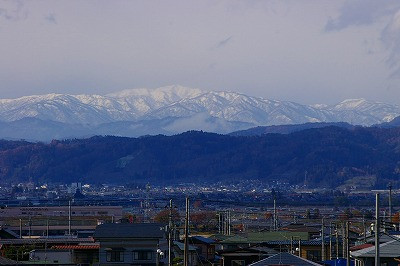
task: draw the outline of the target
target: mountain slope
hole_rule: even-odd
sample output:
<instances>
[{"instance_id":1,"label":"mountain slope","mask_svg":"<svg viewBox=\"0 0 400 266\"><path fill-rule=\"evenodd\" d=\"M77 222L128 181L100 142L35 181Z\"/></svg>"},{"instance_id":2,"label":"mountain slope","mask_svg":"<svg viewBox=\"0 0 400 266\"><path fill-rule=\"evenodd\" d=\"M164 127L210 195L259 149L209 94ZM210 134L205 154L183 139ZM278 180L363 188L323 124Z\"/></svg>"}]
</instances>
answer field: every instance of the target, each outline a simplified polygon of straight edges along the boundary
<instances>
[{"instance_id":1,"label":"mountain slope","mask_svg":"<svg viewBox=\"0 0 400 266\"><path fill-rule=\"evenodd\" d=\"M148 116L159 118L167 116L189 116L198 113L206 113L212 116L224 119L230 121L238 121L250 123L257 125L288 124L330 120L334 118L327 112L313 108L312 107L290 102L267 100L262 98L252 97L237 93L231 92L207 92L193 98L183 99L175 103L168 105L150 113Z\"/></svg>"},{"instance_id":2,"label":"mountain slope","mask_svg":"<svg viewBox=\"0 0 400 266\"><path fill-rule=\"evenodd\" d=\"M194 97L202 91L195 89L191 89L178 86L169 86L155 89L140 89L126 90L119 93L111 94L105 96L97 95L70 95L54 94L27 96L15 99L0 99L0 121L15 121L27 117L32 117L44 120L48 120L73 124L79 123L84 124L95 125L103 123L119 121L134 121L140 118L148 112L186 97Z\"/></svg>"},{"instance_id":3,"label":"mountain slope","mask_svg":"<svg viewBox=\"0 0 400 266\"><path fill-rule=\"evenodd\" d=\"M61 182L66 183L75 181L108 183L151 182L159 184L172 184L180 182L205 182L230 181L240 179L260 179L266 182L277 181L303 185L306 170L308 186L337 187L353 177L368 176L376 177L376 187L385 187L390 180L396 188L400 184L398 167L400 140L400 129L356 128L350 130L336 127L327 127L305 130L289 134L269 134L261 136L239 137L198 132L189 132L169 137L165 136L157 136L137 138L105 137L97 137L79 140L53 141L49 144L39 143L0 141L0 183L27 181L31 178L35 181L46 182Z\"/></svg>"},{"instance_id":4,"label":"mountain slope","mask_svg":"<svg viewBox=\"0 0 400 266\"><path fill-rule=\"evenodd\" d=\"M227 121L223 119L212 117L205 114L197 114L189 117L169 117L158 119L152 119L133 121L119 121L104 123L96 125L75 124L71 124L53 121L46 121L36 118L28 117L16 121L4 122L0 122L0 138L14 140L24 139L32 141L39 141L48 142L54 139L58 139L85 138L97 135L110 136L138 137L146 135L156 135L160 134L167 135L172 135L190 130L201 130L211 132L228 133L240 129L244 129L255 126L252 124L234 121Z\"/></svg>"}]
</instances>

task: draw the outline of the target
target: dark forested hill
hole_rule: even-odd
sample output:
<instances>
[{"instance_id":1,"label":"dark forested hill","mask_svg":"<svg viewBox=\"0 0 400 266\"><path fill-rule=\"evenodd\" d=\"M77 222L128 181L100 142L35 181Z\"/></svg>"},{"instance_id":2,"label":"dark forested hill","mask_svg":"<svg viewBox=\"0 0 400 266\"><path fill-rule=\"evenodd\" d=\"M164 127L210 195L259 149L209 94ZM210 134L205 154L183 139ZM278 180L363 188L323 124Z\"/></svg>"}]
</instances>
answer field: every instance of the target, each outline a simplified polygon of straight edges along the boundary
<instances>
[{"instance_id":1,"label":"dark forested hill","mask_svg":"<svg viewBox=\"0 0 400 266\"><path fill-rule=\"evenodd\" d=\"M400 129L360 128L348 129L336 127L326 127L300 131L285 135L281 134L268 134L260 136L231 136L197 132L189 132L173 136L152 136L139 138L97 137L79 140L53 141L49 144L24 142L0 141L0 182L17 182L31 179L35 181L69 182L74 181L119 183L136 182L152 182L165 183L229 180L236 179L256 179L288 181L293 184L302 184L307 171L307 183L311 186L324 186L335 187L353 178L365 176L375 176L376 187L385 186L389 179L396 183L400 175Z\"/></svg>"},{"instance_id":2,"label":"dark forested hill","mask_svg":"<svg viewBox=\"0 0 400 266\"><path fill-rule=\"evenodd\" d=\"M316 122L314 123L295 124L289 125L283 125L261 126L255 127L230 133L229 135L236 136L256 136L273 133L287 134L308 129L328 127L333 126L350 129L356 127L352 125L344 122Z\"/></svg>"}]
</instances>

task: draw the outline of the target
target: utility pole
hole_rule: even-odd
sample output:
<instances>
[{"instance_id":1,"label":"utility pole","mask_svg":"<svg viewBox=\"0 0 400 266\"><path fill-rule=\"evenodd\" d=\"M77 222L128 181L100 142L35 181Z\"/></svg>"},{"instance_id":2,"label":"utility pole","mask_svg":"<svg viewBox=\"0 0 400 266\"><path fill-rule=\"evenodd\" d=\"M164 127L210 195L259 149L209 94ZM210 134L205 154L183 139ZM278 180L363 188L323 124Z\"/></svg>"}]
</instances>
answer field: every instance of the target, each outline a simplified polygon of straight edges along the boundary
<instances>
[{"instance_id":1,"label":"utility pole","mask_svg":"<svg viewBox=\"0 0 400 266\"><path fill-rule=\"evenodd\" d=\"M346 221L346 266L350 266L350 258L349 241L349 221Z\"/></svg>"},{"instance_id":2,"label":"utility pole","mask_svg":"<svg viewBox=\"0 0 400 266\"><path fill-rule=\"evenodd\" d=\"M230 237L231 233L231 212L229 209L228 214L228 234Z\"/></svg>"},{"instance_id":3,"label":"utility pole","mask_svg":"<svg viewBox=\"0 0 400 266\"><path fill-rule=\"evenodd\" d=\"M366 228L365 215L363 215L363 239L364 245L367 241L366 240Z\"/></svg>"},{"instance_id":4,"label":"utility pole","mask_svg":"<svg viewBox=\"0 0 400 266\"><path fill-rule=\"evenodd\" d=\"M336 258L339 259L339 235L338 230L338 226L336 223L335 227L336 231L335 229L336 246Z\"/></svg>"},{"instance_id":5,"label":"utility pole","mask_svg":"<svg viewBox=\"0 0 400 266\"><path fill-rule=\"evenodd\" d=\"M188 239L189 221L189 199L190 198L186 197L186 209L185 226L185 232L184 249L184 266L189 266L189 261L188 263L189 255L188 249L189 247Z\"/></svg>"},{"instance_id":6,"label":"utility pole","mask_svg":"<svg viewBox=\"0 0 400 266\"><path fill-rule=\"evenodd\" d=\"M224 212L221 212L221 226L222 234L225 235L226 235L226 211L222 211Z\"/></svg>"},{"instance_id":7,"label":"utility pole","mask_svg":"<svg viewBox=\"0 0 400 266\"><path fill-rule=\"evenodd\" d=\"M68 233L70 237L71 235L71 200L69 200L69 210L68 214L69 212L68 221Z\"/></svg>"},{"instance_id":8,"label":"utility pole","mask_svg":"<svg viewBox=\"0 0 400 266\"><path fill-rule=\"evenodd\" d=\"M293 254L293 236L291 236L290 249L290 254Z\"/></svg>"},{"instance_id":9,"label":"utility pole","mask_svg":"<svg viewBox=\"0 0 400 266\"><path fill-rule=\"evenodd\" d=\"M46 236L48 239L49 235L49 219L47 219L46 224Z\"/></svg>"},{"instance_id":10,"label":"utility pole","mask_svg":"<svg viewBox=\"0 0 400 266\"><path fill-rule=\"evenodd\" d=\"M273 227L274 231L277 231L277 217L276 202L276 196L274 193L273 204L273 220L274 220L273 224L274 222Z\"/></svg>"},{"instance_id":11,"label":"utility pole","mask_svg":"<svg viewBox=\"0 0 400 266\"><path fill-rule=\"evenodd\" d=\"M224 211L224 235L228 235L228 211Z\"/></svg>"},{"instance_id":12,"label":"utility pole","mask_svg":"<svg viewBox=\"0 0 400 266\"><path fill-rule=\"evenodd\" d=\"M29 216L29 222L28 220L29 230L29 238L31 238L31 235L32 231L31 233L32 221L31 216Z\"/></svg>"},{"instance_id":13,"label":"utility pole","mask_svg":"<svg viewBox=\"0 0 400 266\"><path fill-rule=\"evenodd\" d=\"M376 204L375 223L375 265L378 266L380 265L379 250L379 242L380 226L379 207L380 201L380 197L379 193L376 193Z\"/></svg>"},{"instance_id":14,"label":"utility pole","mask_svg":"<svg viewBox=\"0 0 400 266\"><path fill-rule=\"evenodd\" d=\"M22 237L22 219L19 219L19 229L20 233L19 231L20 237L21 239Z\"/></svg>"},{"instance_id":15,"label":"utility pole","mask_svg":"<svg viewBox=\"0 0 400 266\"><path fill-rule=\"evenodd\" d=\"M172 203L172 199L170 199L169 210L169 217L168 234L168 247L169 245L168 252L168 265L171 266L172 266L172 249L173 245L172 232L173 228L172 219L172 210L173 206Z\"/></svg>"},{"instance_id":16,"label":"utility pole","mask_svg":"<svg viewBox=\"0 0 400 266\"><path fill-rule=\"evenodd\" d=\"M218 233L221 234L222 233L221 218L221 213L217 213L218 219Z\"/></svg>"},{"instance_id":17,"label":"utility pole","mask_svg":"<svg viewBox=\"0 0 400 266\"><path fill-rule=\"evenodd\" d=\"M324 232L324 218L322 218L321 224L322 222L321 233L321 256L322 254L321 260L324 261L326 260L325 253L325 249Z\"/></svg>"},{"instance_id":18,"label":"utility pole","mask_svg":"<svg viewBox=\"0 0 400 266\"><path fill-rule=\"evenodd\" d=\"M298 250L299 248L299 255L297 256L301 257L301 237L299 237Z\"/></svg>"},{"instance_id":19,"label":"utility pole","mask_svg":"<svg viewBox=\"0 0 400 266\"><path fill-rule=\"evenodd\" d=\"M346 258L346 241L345 228L345 224L343 221L342 226L342 252L343 258Z\"/></svg>"},{"instance_id":20,"label":"utility pole","mask_svg":"<svg viewBox=\"0 0 400 266\"><path fill-rule=\"evenodd\" d=\"M224 214L224 218L225 230L224 228L225 232L225 235L228 235L229 219L228 218L228 211L225 211Z\"/></svg>"},{"instance_id":21,"label":"utility pole","mask_svg":"<svg viewBox=\"0 0 400 266\"><path fill-rule=\"evenodd\" d=\"M332 221L330 221L329 232L329 259L332 260Z\"/></svg>"},{"instance_id":22,"label":"utility pole","mask_svg":"<svg viewBox=\"0 0 400 266\"><path fill-rule=\"evenodd\" d=\"M393 221L392 220L392 185L390 182L388 186L389 190L389 222Z\"/></svg>"}]
</instances>

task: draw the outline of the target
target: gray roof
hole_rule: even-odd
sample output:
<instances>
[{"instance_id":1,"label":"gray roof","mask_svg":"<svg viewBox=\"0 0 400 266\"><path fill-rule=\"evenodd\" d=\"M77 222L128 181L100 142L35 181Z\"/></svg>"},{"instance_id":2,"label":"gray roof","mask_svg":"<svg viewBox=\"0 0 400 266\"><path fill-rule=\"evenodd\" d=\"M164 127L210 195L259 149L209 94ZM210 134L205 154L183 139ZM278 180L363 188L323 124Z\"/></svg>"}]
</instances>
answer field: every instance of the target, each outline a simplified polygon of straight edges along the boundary
<instances>
[{"instance_id":1,"label":"gray roof","mask_svg":"<svg viewBox=\"0 0 400 266\"><path fill-rule=\"evenodd\" d=\"M181 251L184 251L184 243L177 241L173 241L173 244L177 246ZM189 252L190 251L196 251L197 249L197 247L192 245L188 245Z\"/></svg>"},{"instance_id":2,"label":"gray roof","mask_svg":"<svg viewBox=\"0 0 400 266\"><path fill-rule=\"evenodd\" d=\"M29 244L50 243L54 244L65 243L92 243L94 242L92 238L74 238L65 237L61 238L34 238L28 239L30 238L14 239L0 239L0 245L3 244L11 244L16 245Z\"/></svg>"},{"instance_id":3,"label":"gray roof","mask_svg":"<svg viewBox=\"0 0 400 266\"><path fill-rule=\"evenodd\" d=\"M0 256L0 265L17 265L18 263L18 262L4 257Z\"/></svg>"},{"instance_id":4,"label":"gray roof","mask_svg":"<svg viewBox=\"0 0 400 266\"><path fill-rule=\"evenodd\" d=\"M290 245L292 242L294 246L299 244L299 240L295 240L291 241L292 240L277 240L275 241L269 241L263 242L263 244L268 245ZM301 245L304 246L315 246L322 245L322 240L320 237L319 239L307 240L301 240ZM325 237L324 242L325 245L329 245L330 241L328 237ZM334 245L336 242L336 238L333 237L331 240ZM342 242L340 238L339 241L340 244Z\"/></svg>"},{"instance_id":5,"label":"gray roof","mask_svg":"<svg viewBox=\"0 0 400 266\"><path fill-rule=\"evenodd\" d=\"M102 224L96 227L93 237L96 240L104 238L156 238L160 239L164 237L165 233L165 229L163 224L153 223L108 223L106 224Z\"/></svg>"},{"instance_id":6,"label":"gray roof","mask_svg":"<svg viewBox=\"0 0 400 266\"><path fill-rule=\"evenodd\" d=\"M2 237L3 238L4 238L4 234L5 233L6 236L8 233L8 238L19 238L19 235L14 232L11 230L5 228L1 228L1 231L5 232L2 234L1 233Z\"/></svg>"},{"instance_id":7,"label":"gray roof","mask_svg":"<svg viewBox=\"0 0 400 266\"><path fill-rule=\"evenodd\" d=\"M301 266L318 265L320 266L320 264L304 259L292 254L286 252L284 253L280 253L267 258L249 265L250 266L256 266L277 265L282 264L291 265L297 265Z\"/></svg>"},{"instance_id":8,"label":"gray roof","mask_svg":"<svg viewBox=\"0 0 400 266\"><path fill-rule=\"evenodd\" d=\"M398 240L393 240L379 245L380 249L379 256L382 258L400 258L400 239ZM350 253L352 257L358 258L367 257L375 257L375 246L371 247L370 247L356 251L354 251Z\"/></svg>"},{"instance_id":9,"label":"gray roof","mask_svg":"<svg viewBox=\"0 0 400 266\"><path fill-rule=\"evenodd\" d=\"M379 242L382 243L384 243L389 242L393 240L393 237L396 237L396 235L389 236L389 235L382 233L381 233L379 238ZM373 234L372 236L368 236L367 239L367 243L369 243L374 244L375 240L375 236Z\"/></svg>"},{"instance_id":10,"label":"gray roof","mask_svg":"<svg viewBox=\"0 0 400 266\"><path fill-rule=\"evenodd\" d=\"M271 248L259 246L252 246L254 247L235 248L231 249L219 250L218 253L225 256L236 255L236 256L239 254L247 254L256 253L262 255L274 255L279 253L279 252Z\"/></svg>"}]
</instances>

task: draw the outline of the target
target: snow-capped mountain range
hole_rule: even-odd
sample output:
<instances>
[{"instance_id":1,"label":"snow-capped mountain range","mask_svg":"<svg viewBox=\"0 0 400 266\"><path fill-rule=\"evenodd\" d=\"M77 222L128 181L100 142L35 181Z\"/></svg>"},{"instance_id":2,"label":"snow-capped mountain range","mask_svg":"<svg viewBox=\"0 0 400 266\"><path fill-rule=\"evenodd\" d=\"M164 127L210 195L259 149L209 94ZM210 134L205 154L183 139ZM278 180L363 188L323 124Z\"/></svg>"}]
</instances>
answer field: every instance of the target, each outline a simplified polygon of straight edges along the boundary
<instances>
[{"instance_id":1,"label":"snow-capped mountain range","mask_svg":"<svg viewBox=\"0 0 400 266\"><path fill-rule=\"evenodd\" d=\"M15 99L0 99L0 137L37 139L37 136L20 136L7 131L12 131L24 128L27 133L31 131L29 127L37 131L37 127L50 127L46 130L38 130L48 137L52 138L77 137L99 134L130 136L138 136L148 134L172 134L193 129L223 133L263 125L273 125L296 124L311 122L345 122L366 126L390 121L400 115L400 106L368 101L364 99L351 99L343 101L335 105L305 105L293 102L272 100L250 96L235 92L217 91L208 91L178 86L167 86L155 89L133 89L105 95L74 95L54 94L27 96ZM55 131L60 133L47 136L46 132Z\"/></svg>"}]
</instances>

